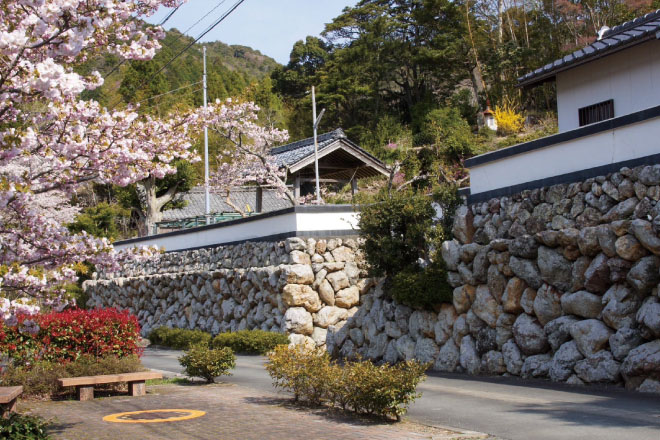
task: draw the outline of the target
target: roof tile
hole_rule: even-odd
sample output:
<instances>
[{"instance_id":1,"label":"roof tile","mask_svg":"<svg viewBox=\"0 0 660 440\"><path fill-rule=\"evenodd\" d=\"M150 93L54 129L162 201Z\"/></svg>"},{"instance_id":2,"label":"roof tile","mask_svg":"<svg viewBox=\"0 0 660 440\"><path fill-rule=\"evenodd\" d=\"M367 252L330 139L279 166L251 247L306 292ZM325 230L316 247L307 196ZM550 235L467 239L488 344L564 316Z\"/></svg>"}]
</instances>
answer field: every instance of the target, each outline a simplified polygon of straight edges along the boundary
<instances>
[{"instance_id":1,"label":"roof tile","mask_svg":"<svg viewBox=\"0 0 660 440\"><path fill-rule=\"evenodd\" d=\"M605 55L619 46L624 42L631 43L637 40L643 41L648 38L648 34L660 33L660 9L656 11L622 24L611 29L604 33L601 39L591 44L568 55L518 78L519 85L530 85L550 78L552 73L560 69L566 68L580 60L580 61Z\"/></svg>"},{"instance_id":2,"label":"roof tile","mask_svg":"<svg viewBox=\"0 0 660 440\"><path fill-rule=\"evenodd\" d=\"M302 140L272 149L271 153L275 158L278 166L285 167L290 167L310 156L314 153L314 138L308 138ZM341 139L348 139L342 128L339 128L331 132L320 135L317 138L319 152ZM350 142L350 144L364 154L379 162L379 160L365 150Z\"/></svg>"},{"instance_id":3,"label":"roof tile","mask_svg":"<svg viewBox=\"0 0 660 440\"><path fill-rule=\"evenodd\" d=\"M201 216L205 215L205 195L203 187L196 187L189 191L178 195L178 199L186 202L186 206L182 208L163 211L163 221L174 221ZM243 187L232 190L231 195L232 202L244 209L248 205L250 211L255 211L256 203L256 188L252 187ZM268 212L292 206L289 200L285 198L280 198L274 190L268 189L264 189L262 199L262 212ZM233 213L236 211L225 202L225 196L217 193L210 193L210 208L212 214L227 213Z\"/></svg>"}]
</instances>

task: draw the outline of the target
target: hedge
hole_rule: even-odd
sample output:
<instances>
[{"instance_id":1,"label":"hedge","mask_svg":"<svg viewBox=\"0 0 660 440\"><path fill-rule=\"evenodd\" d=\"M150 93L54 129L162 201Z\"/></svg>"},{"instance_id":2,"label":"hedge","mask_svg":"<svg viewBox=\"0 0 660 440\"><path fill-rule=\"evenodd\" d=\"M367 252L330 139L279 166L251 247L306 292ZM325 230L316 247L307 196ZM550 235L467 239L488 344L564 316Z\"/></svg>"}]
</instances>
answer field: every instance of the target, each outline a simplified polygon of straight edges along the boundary
<instances>
[{"instance_id":1,"label":"hedge","mask_svg":"<svg viewBox=\"0 0 660 440\"><path fill-rule=\"evenodd\" d=\"M211 341L212 336L208 333L203 331L197 330L180 329L165 327L160 327L153 330L149 335L149 339L152 344L159 345L175 349L184 350L201 343L208 345Z\"/></svg>"},{"instance_id":2,"label":"hedge","mask_svg":"<svg viewBox=\"0 0 660 440\"><path fill-rule=\"evenodd\" d=\"M87 354L97 357L110 356L119 357L142 354L138 344L140 337L140 327L136 317L128 312L110 308L89 310L73 309L62 312L18 316L18 325L10 327L0 323L0 353L6 354L17 364L25 364L40 360L57 362L77 360L80 356ZM31 333L25 329L28 321L36 323L37 333Z\"/></svg>"},{"instance_id":3,"label":"hedge","mask_svg":"<svg viewBox=\"0 0 660 440\"><path fill-rule=\"evenodd\" d=\"M149 335L149 339L152 344L178 349L186 350L193 346L201 344L205 344L217 349L226 347L231 349L234 353L253 354L266 354L278 345L289 343L288 336L285 334L260 330L243 330L235 332L220 333L214 339L209 333L198 330L179 329L164 327L160 327L153 330Z\"/></svg>"},{"instance_id":4,"label":"hedge","mask_svg":"<svg viewBox=\"0 0 660 440\"><path fill-rule=\"evenodd\" d=\"M235 353L254 354L265 354L269 352L279 345L289 345L288 335L284 334L259 330L243 330L241 331L218 334L213 340L212 344L214 348L230 347Z\"/></svg>"}]
</instances>

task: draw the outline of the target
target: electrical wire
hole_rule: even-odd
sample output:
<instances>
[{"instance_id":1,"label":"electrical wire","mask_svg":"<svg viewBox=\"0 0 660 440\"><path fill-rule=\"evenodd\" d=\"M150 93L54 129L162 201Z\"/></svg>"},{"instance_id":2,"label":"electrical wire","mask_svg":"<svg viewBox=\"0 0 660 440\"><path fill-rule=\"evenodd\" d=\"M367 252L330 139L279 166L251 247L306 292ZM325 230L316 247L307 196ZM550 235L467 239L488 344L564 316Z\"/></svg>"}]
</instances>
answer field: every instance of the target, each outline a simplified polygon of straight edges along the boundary
<instances>
[{"instance_id":1,"label":"electrical wire","mask_svg":"<svg viewBox=\"0 0 660 440\"><path fill-rule=\"evenodd\" d=\"M159 26L161 26L165 24L179 9L182 5L179 5L166 16L158 25Z\"/></svg>"},{"instance_id":2,"label":"electrical wire","mask_svg":"<svg viewBox=\"0 0 660 440\"><path fill-rule=\"evenodd\" d=\"M153 109L157 109L159 112L162 104L157 101L151 101L145 104L146 109L147 108ZM201 87L197 89L190 89L179 96L183 97L193 93L196 93L203 90Z\"/></svg>"},{"instance_id":3,"label":"electrical wire","mask_svg":"<svg viewBox=\"0 0 660 440\"><path fill-rule=\"evenodd\" d=\"M241 5L245 0L239 0L227 11L223 15L200 34L194 41L190 43L181 51L171 59L165 64L156 72L152 76L147 82L151 80L168 67L173 62L195 44L202 38L221 23L223 21Z\"/></svg>"},{"instance_id":4,"label":"electrical wire","mask_svg":"<svg viewBox=\"0 0 660 440\"><path fill-rule=\"evenodd\" d=\"M166 63L147 80L143 81L138 88L141 88L173 63L177 59L198 42L202 38L215 28L237 9L246 0L239 0L225 12L213 23L209 26L189 44ZM220 3L202 18L198 22L202 20L221 5L227 1L223 0ZM192 29L197 23L191 27Z\"/></svg>"},{"instance_id":5,"label":"electrical wire","mask_svg":"<svg viewBox=\"0 0 660 440\"><path fill-rule=\"evenodd\" d=\"M197 81L199 82L189 84L163 93L161 94L155 95L137 102L136 104L138 104L157 98L174 93L176 92L202 83L204 81Z\"/></svg>"},{"instance_id":6,"label":"electrical wire","mask_svg":"<svg viewBox=\"0 0 660 440\"><path fill-rule=\"evenodd\" d=\"M185 35L193 28L206 18L223 4L227 1L225 0L221 0L217 5L202 17L184 31L183 30L182 34Z\"/></svg>"}]
</instances>

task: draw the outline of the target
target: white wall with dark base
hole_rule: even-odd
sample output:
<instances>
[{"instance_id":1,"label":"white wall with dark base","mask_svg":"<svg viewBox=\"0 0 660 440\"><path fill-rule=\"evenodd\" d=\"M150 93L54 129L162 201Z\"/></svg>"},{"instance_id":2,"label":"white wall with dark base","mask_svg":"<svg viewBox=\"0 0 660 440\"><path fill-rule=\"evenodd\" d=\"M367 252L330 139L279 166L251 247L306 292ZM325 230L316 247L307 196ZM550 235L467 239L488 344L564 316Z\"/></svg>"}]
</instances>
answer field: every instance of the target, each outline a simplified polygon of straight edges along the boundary
<instances>
[{"instance_id":1,"label":"white wall with dark base","mask_svg":"<svg viewBox=\"0 0 660 440\"><path fill-rule=\"evenodd\" d=\"M354 211L352 206L344 205L333 205L335 206L303 207L289 208L243 219L229 221L213 225L194 228L136 239L121 241L114 244L116 249L121 250L133 247L150 246L157 246L168 252L256 240L283 238L295 236L324 236L324 231L329 235L357 235L358 225L358 213Z\"/></svg>"}]
</instances>

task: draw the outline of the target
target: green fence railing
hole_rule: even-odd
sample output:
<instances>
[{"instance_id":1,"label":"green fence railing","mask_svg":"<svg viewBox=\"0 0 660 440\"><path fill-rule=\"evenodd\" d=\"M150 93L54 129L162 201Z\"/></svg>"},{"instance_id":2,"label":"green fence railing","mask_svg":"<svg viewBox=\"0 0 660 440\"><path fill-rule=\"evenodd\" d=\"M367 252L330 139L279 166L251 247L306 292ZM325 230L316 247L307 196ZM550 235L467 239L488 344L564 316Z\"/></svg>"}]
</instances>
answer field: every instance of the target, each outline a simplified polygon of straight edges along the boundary
<instances>
[{"instance_id":1,"label":"green fence railing","mask_svg":"<svg viewBox=\"0 0 660 440\"><path fill-rule=\"evenodd\" d=\"M241 214L233 212L227 213L221 212L223 213L215 213L208 216L199 216L181 219L180 220L168 221L156 223L154 233L157 234L161 231L166 230L173 230L188 229L206 225L215 224L231 220L242 218ZM249 216L256 214L251 212L245 215Z\"/></svg>"}]
</instances>

